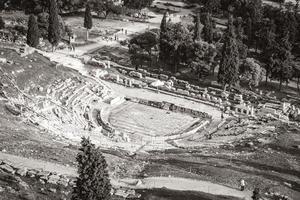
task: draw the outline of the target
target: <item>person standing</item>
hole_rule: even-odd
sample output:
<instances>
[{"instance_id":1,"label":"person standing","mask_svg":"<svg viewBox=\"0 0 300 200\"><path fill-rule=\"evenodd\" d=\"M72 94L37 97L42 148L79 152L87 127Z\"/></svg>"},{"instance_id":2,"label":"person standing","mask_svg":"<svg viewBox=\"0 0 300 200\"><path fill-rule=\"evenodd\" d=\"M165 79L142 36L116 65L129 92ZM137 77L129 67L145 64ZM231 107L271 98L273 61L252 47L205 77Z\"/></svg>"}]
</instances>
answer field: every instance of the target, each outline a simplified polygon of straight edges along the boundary
<instances>
[{"instance_id":1,"label":"person standing","mask_svg":"<svg viewBox=\"0 0 300 200\"><path fill-rule=\"evenodd\" d=\"M245 190L245 180L243 179L241 179L240 184L240 190L243 191Z\"/></svg>"}]
</instances>

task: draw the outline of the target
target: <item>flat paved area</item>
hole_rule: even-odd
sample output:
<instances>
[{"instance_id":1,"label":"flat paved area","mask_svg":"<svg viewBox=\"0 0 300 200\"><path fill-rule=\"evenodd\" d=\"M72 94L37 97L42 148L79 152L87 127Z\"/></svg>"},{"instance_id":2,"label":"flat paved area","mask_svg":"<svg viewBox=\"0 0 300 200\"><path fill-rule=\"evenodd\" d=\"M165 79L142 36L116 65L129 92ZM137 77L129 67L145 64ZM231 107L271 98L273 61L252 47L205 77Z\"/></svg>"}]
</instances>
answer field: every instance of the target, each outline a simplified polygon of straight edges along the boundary
<instances>
[{"instance_id":1,"label":"flat paved area","mask_svg":"<svg viewBox=\"0 0 300 200\"><path fill-rule=\"evenodd\" d=\"M136 103L130 102L125 102L113 110L112 110L110 114L109 121L111 124L122 132L130 133L134 133L138 132L140 134L156 136L162 136L167 135L174 134L178 132L183 131L190 127L195 122L199 121L199 119L195 119L191 116L184 114L172 112Z\"/></svg>"}]
</instances>

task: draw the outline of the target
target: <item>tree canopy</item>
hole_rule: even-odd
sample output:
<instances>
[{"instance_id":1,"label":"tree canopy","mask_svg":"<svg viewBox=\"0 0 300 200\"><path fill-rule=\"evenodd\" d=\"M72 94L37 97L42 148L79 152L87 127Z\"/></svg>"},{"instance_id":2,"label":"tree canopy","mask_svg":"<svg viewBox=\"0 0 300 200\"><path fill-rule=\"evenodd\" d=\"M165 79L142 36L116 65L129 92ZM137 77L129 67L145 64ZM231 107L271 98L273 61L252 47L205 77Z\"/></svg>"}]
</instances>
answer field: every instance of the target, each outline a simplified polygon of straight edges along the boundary
<instances>
[{"instance_id":1,"label":"tree canopy","mask_svg":"<svg viewBox=\"0 0 300 200\"><path fill-rule=\"evenodd\" d=\"M101 153L99 149L96 148L94 144L91 143L90 139L86 138L82 138L81 145L79 152L76 158L78 165L78 176L76 179L76 184L73 190L72 196L71 200L109 200L110 196L111 186L107 170L107 164L104 157Z\"/></svg>"},{"instance_id":2,"label":"tree canopy","mask_svg":"<svg viewBox=\"0 0 300 200\"><path fill-rule=\"evenodd\" d=\"M126 6L128 8L139 10L140 10L147 7L151 6L151 4L152 4L154 0L123 0L124 6Z\"/></svg>"}]
</instances>

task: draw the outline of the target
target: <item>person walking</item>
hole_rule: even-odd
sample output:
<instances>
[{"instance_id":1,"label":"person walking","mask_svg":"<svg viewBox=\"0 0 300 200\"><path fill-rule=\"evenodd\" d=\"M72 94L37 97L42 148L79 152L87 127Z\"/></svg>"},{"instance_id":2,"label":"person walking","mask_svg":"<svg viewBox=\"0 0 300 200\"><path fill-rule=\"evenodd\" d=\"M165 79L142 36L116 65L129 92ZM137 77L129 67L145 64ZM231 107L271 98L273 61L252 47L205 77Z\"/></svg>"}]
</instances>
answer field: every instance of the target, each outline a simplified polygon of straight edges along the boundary
<instances>
[{"instance_id":1,"label":"person walking","mask_svg":"<svg viewBox=\"0 0 300 200\"><path fill-rule=\"evenodd\" d=\"M241 179L240 184L240 190L243 191L245 190L245 180L243 179Z\"/></svg>"}]
</instances>

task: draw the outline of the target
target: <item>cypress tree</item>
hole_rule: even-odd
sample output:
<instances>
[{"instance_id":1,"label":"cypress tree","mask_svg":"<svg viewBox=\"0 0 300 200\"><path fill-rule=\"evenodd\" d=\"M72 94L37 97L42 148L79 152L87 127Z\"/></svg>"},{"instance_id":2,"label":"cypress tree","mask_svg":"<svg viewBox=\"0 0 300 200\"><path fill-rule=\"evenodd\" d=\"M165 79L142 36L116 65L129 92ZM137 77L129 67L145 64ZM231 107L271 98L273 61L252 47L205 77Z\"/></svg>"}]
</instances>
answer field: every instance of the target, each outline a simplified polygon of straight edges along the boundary
<instances>
[{"instance_id":1,"label":"cypress tree","mask_svg":"<svg viewBox=\"0 0 300 200\"><path fill-rule=\"evenodd\" d=\"M27 40L27 44L32 47L37 47L39 44L39 37L40 37L38 25L36 18L34 15L30 15L28 23Z\"/></svg>"},{"instance_id":2,"label":"cypress tree","mask_svg":"<svg viewBox=\"0 0 300 200\"><path fill-rule=\"evenodd\" d=\"M165 13L162 19L160 27L160 31L159 48L159 59L160 63L165 63L166 57L167 52L166 51L167 47L166 49L166 42L167 26L167 13Z\"/></svg>"},{"instance_id":3,"label":"cypress tree","mask_svg":"<svg viewBox=\"0 0 300 200\"><path fill-rule=\"evenodd\" d=\"M212 18L210 13L206 13L205 15L204 24L203 32L204 36L204 40L209 43L212 43L213 39L213 23Z\"/></svg>"},{"instance_id":4,"label":"cypress tree","mask_svg":"<svg viewBox=\"0 0 300 200\"><path fill-rule=\"evenodd\" d=\"M236 35L236 39L238 47L238 50L240 55L240 59L245 59L247 57L248 49L247 45L244 44L244 38L245 38L243 26L243 21L241 17L237 17L235 21Z\"/></svg>"},{"instance_id":5,"label":"cypress tree","mask_svg":"<svg viewBox=\"0 0 300 200\"><path fill-rule=\"evenodd\" d=\"M271 69L271 74L272 78L279 80L280 84L280 90L281 90L283 82L287 82L290 81L293 76L293 68L291 64L292 55L291 50L292 50L292 46L289 40L289 33L286 33L286 35L278 38L278 45L276 49L275 58L275 63Z\"/></svg>"},{"instance_id":6,"label":"cypress tree","mask_svg":"<svg viewBox=\"0 0 300 200\"><path fill-rule=\"evenodd\" d=\"M161 34L165 34L167 31L167 11L166 14L165 12L161 22L160 28L160 32Z\"/></svg>"},{"instance_id":7,"label":"cypress tree","mask_svg":"<svg viewBox=\"0 0 300 200\"><path fill-rule=\"evenodd\" d=\"M229 86L230 87L238 81L239 61L239 54L238 47L236 39L235 30L233 23L232 15L231 17L230 15L229 19L227 31L225 39L225 42L223 46L222 52L222 56L219 69L218 78L219 83L223 84L225 91L227 86Z\"/></svg>"},{"instance_id":8,"label":"cypress tree","mask_svg":"<svg viewBox=\"0 0 300 200\"><path fill-rule=\"evenodd\" d=\"M0 16L0 29L4 29L5 27L5 23L2 16Z\"/></svg>"},{"instance_id":9,"label":"cypress tree","mask_svg":"<svg viewBox=\"0 0 300 200\"><path fill-rule=\"evenodd\" d=\"M60 39L60 34L59 21L58 10L56 0L50 0L49 14L49 18L48 35L48 39L49 41L52 45L53 51L56 45L57 46L61 38Z\"/></svg>"},{"instance_id":10,"label":"cypress tree","mask_svg":"<svg viewBox=\"0 0 300 200\"><path fill-rule=\"evenodd\" d=\"M200 13L198 13L195 20L195 28L194 39L195 41L199 41L201 40L201 36L203 27L202 23L201 25Z\"/></svg>"},{"instance_id":11,"label":"cypress tree","mask_svg":"<svg viewBox=\"0 0 300 200\"><path fill-rule=\"evenodd\" d=\"M253 31L252 20L249 16L246 20L245 31L247 38L247 44L249 47L252 46L253 42Z\"/></svg>"},{"instance_id":12,"label":"cypress tree","mask_svg":"<svg viewBox=\"0 0 300 200\"><path fill-rule=\"evenodd\" d=\"M73 190L72 196L71 200L106 200L110 199L110 194L111 186L108 175L107 168L107 164L104 157L99 150L95 148L95 145L91 143L90 139L82 138L81 145L79 152L76 159L78 164L78 173L79 175L76 180L76 184Z\"/></svg>"},{"instance_id":13,"label":"cypress tree","mask_svg":"<svg viewBox=\"0 0 300 200\"><path fill-rule=\"evenodd\" d=\"M87 2L85 11L84 24L84 28L86 28L87 32L86 38L88 41L89 35L89 31L92 27L93 25L92 20L92 16L90 7L88 3Z\"/></svg>"}]
</instances>

